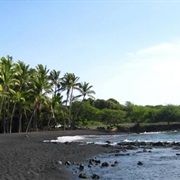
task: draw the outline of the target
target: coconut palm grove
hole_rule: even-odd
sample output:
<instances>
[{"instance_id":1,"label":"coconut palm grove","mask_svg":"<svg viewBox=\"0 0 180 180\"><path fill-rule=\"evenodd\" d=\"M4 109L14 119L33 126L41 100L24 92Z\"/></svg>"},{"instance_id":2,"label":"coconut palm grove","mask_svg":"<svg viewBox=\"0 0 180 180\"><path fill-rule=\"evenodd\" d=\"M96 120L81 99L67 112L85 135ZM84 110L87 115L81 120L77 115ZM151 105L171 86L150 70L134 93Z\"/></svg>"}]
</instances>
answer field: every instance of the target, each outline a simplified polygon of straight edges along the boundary
<instances>
[{"instance_id":1,"label":"coconut palm grove","mask_svg":"<svg viewBox=\"0 0 180 180\"><path fill-rule=\"evenodd\" d=\"M92 85L88 82L81 82L80 78L73 73L66 73L62 75L60 70L51 70L45 65L39 64L35 67L31 67L22 61L18 61L14 62L11 56L1 57L0 62L0 133L24 132L42 130L51 130L59 128L63 130L79 128L91 126L101 126L121 128L125 124L135 123L135 127L141 123L165 123L169 124L175 122L176 124L180 122L180 106L170 104L165 106L161 105L153 106L140 106L127 101L125 105L121 104L116 100L112 98L107 100L99 99L95 99L95 92Z\"/></svg>"}]
</instances>

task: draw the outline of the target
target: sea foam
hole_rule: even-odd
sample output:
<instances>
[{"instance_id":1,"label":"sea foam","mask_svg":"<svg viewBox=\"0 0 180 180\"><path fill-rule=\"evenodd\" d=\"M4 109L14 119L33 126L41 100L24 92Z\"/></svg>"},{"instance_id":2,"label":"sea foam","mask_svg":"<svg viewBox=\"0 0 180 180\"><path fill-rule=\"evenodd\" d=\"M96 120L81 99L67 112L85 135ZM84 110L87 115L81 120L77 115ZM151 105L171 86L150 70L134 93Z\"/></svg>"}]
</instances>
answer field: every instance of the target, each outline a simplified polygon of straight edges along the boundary
<instances>
[{"instance_id":1,"label":"sea foam","mask_svg":"<svg viewBox=\"0 0 180 180\"><path fill-rule=\"evenodd\" d=\"M60 136L62 137L57 137L57 139L53 140L45 140L42 142L53 142L60 143L71 142L83 140L85 137L81 136Z\"/></svg>"}]
</instances>

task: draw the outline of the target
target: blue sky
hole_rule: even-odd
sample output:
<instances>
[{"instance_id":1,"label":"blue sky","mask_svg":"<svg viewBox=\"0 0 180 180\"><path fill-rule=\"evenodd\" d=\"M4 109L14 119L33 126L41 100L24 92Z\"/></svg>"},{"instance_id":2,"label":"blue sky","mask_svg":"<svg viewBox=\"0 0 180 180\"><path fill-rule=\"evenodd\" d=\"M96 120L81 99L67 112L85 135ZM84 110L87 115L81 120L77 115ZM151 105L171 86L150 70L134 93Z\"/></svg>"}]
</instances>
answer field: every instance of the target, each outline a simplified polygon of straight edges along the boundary
<instances>
[{"instance_id":1,"label":"blue sky","mask_svg":"<svg viewBox=\"0 0 180 180\"><path fill-rule=\"evenodd\" d=\"M123 104L127 101L140 105L174 104L179 106L180 102L180 65L180 1L121 1L99 0L85 1L87 0L55 1L1 1L0 2L0 57L8 55L12 55L14 61L21 60L34 67L38 64L44 64L50 69L60 70L62 76L67 72L71 72L80 77L80 81L86 81L93 85L97 98L103 99L114 98Z\"/></svg>"}]
</instances>

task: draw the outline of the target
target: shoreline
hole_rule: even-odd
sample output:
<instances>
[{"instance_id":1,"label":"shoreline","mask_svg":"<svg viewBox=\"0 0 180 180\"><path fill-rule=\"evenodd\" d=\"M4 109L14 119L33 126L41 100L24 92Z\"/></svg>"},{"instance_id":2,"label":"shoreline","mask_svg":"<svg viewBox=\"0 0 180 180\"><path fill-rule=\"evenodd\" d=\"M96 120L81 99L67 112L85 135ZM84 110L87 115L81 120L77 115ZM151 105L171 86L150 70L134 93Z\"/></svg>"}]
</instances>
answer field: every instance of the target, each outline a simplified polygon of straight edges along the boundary
<instances>
[{"instance_id":1,"label":"shoreline","mask_svg":"<svg viewBox=\"0 0 180 180\"><path fill-rule=\"evenodd\" d=\"M24 133L0 134L0 157L1 161L0 166L0 179L17 180L25 179L28 180L40 180L38 179L47 180L57 180L55 179L67 180L72 179L72 173L67 170L65 165L66 161L74 162L78 163L83 162L89 158L105 152L110 149L101 146L95 145L86 145L82 146L77 143L44 143L43 140L50 140L55 139L60 136L88 135L97 135L110 134L112 133L103 132L92 130L70 130L68 131L50 131L38 132Z\"/></svg>"},{"instance_id":2,"label":"shoreline","mask_svg":"<svg viewBox=\"0 0 180 180\"><path fill-rule=\"evenodd\" d=\"M0 168L0 179L5 180L33 180L60 180L58 179L65 180L73 179L74 175L72 171L68 170L66 163L68 160L71 165L81 163L86 163L88 159L92 158L104 153L109 153L116 152L116 156L122 156L121 152L125 150L132 149L155 147L160 147L164 148L171 147L176 147L180 148L180 143L163 143L159 142L155 143L135 142L128 142L120 143L118 147L114 147L108 144L106 145L98 145L92 144L80 145L80 143L74 142L65 143L47 142L42 142L45 140L53 140L61 136L88 135L111 135L120 134L120 132L108 132L93 130L67 130L65 131L44 131L40 132L20 133L4 134L0 134L0 161L1 159Z\"/></svg>"}]
</instances>

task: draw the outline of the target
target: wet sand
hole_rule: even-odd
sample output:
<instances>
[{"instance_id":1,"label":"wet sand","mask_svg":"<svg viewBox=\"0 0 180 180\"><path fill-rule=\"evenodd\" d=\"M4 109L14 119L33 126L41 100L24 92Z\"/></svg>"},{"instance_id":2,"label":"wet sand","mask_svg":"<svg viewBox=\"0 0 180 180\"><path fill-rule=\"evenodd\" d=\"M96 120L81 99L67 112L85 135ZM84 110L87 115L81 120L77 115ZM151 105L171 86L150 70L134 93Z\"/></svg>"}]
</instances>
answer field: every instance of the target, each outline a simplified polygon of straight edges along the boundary
<instances>
[{"instance_id":1,"label":"wet sand","mask_svg":"<svg viewBox=\"0 0 180 180\"><path fill-rule=\"evenodd\" d=\"M107 151L107 149L101 146L93 145L80 145L77 143L44 143L43 140L50 140L55 139L60 136L87 135L107 134L103 132L91 130L71 130L67 131L54 131L26 133L16 134L0 134L0 179L3 180L54 180L58 179L64 180L68 180L72 179L72 173L66 170L65 165L66 161L75 162L81 162L91 157Z\"/></svg>"}]
</instances>

